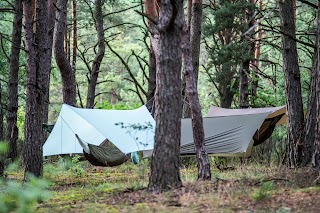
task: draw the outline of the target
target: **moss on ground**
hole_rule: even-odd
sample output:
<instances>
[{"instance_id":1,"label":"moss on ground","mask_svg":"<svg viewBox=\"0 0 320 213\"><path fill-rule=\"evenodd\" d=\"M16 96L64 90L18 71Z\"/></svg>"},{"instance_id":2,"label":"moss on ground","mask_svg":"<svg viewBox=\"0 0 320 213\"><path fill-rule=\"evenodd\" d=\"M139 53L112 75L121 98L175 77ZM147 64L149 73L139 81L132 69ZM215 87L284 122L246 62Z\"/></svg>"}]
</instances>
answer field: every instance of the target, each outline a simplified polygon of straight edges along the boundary
<instances>
[{"instance_id":1,"label":"moss on ground","mask_svg":"<svg viewBox=\"0 0 320 213\"><path fill-rule=\"evenodd\" d=\"M267 167L256 164L235 164L231 170L220 171L213 166L212 170L213 176L212 181L196 182L197 167L193 166L181 168L181 177L183 181L183 188L160 194L153 194L148 192L148 164L144 163L144 168L134 165L124 165L120 167L99 169L85 164L83 174L75 177L70 170L64 171L56 171L60 174L44 174L53 183L49 190L54 194L51 199L39 205L37 212L128 212L132 213L137 212L220 212L286 212L315 211L320 208L320 190L319 183L314 182L318 175L311 170L297 170L290 170L285 168ZM272 188L265 187L267 182L272 182Z\"/></svg>"}]
</instances>

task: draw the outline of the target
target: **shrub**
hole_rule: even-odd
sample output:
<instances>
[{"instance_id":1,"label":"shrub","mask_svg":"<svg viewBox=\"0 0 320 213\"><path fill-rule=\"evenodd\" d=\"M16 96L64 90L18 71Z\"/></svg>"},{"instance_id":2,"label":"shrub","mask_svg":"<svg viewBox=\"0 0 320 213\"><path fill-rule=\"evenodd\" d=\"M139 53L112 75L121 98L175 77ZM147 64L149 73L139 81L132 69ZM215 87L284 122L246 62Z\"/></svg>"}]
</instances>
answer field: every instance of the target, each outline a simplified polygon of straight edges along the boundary
<instances>
[{"instance_id":1,"label":"shrub","mask_svg":"<svg viewBox=\"0 0 320 213\"><path fill-rule=\"evenodd\" d=\"M271 190L274 188L273 183L274 182L269 181L268 182L264 182L260 187L260 188L257 189L253 192L252 197L254 201L262 200L263 199L267 198L270 194Z\"/></svg>"}]
</instances>

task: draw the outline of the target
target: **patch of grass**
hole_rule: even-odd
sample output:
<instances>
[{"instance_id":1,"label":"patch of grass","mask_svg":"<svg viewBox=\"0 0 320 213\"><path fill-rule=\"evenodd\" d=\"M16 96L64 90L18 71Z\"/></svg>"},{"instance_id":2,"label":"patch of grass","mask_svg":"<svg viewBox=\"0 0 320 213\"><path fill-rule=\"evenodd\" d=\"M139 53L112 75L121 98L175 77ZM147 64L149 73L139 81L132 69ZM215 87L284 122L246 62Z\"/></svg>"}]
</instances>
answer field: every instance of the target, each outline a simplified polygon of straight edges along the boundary
<instances>
[{"instance_id":1,"label":"patch of grass","mask_svg":"<svg viewBox=\"0 0 320 213\"><path fill-rule=\"evenodd\" d=\"M298 191L307 193L314 192L320 192L320 186L313 186L315 187L310 187L299 189Z\"/></svg>"},{"instance_id":2,"label":"patch of grass","mask_svg":"<svg viewBox=\"0 0 320 213\"><path fill-rule=\"evenodd\" d=\"M83 211L87 213L93 213L102 212L115 213L119 213L120 211L114 206L106 204L100 203L94 203L84 206L83 207ZM75 206L72 208L76 208L78 206Z\"/></svg>"},{"instance_id":3,"label":"patch of grass","mask_svg":"<svg viewBox=\"0 0 320 213\"><path fill-rule=\"evenodd\" d=\"M157 195L151 193L147 190L149 169L149 161L142 159L142 165L134 165L129 162L117 167L106 168L100 167L94 167L84 162L79 162L84 170L80 177L56 163L47 168L44 175L53 183L51 190L53 195L52 199L39 205L37 212L139 212L147 213L152 212L264 212L268 211L275 212L289 212L287 208L281 208L289 205L291 212L313 209L320 206L316 201L320 199L319 187L312 183L316 177L306 179L304 185L296 183L303 171L276 167L270 167L248 162L240 164L235 161L228 161L226 166L233 166L234 170L219 171L212 163L212 181L197 182L197 165L188 164L181 166L180 172L184 187ZM300 196L305 196L306 200L300 200ZM261 183L263 179L264 183L257 187L257 183ZM267 199L272 196L272 201ZM293 207L292 202L297 203Z\"/></svg>"},{"instance_id":4,"label":"patch of grass","mask_svg":"<svg viewBox=\"0 0 320 213\"><path fill-rule=\"evenodd\" d=\"M54 193L54 197L48 202L49 204L68 203L88 199L89 196L90 198L93 194L91 191L91 190L84 189L83 187L79 187L77 188L73 188L69 190L63 191L58 191Z\"/></svg>"},{"instance_id":5,"label":"patch of grass","mask_svg":"<svg viewBox=\"0 0 320 213\"><path fill-rule=\"evenodd\" d=\"M264 199L270 196L271 192L274 188L273 182L271 181L266 181L268 182L264 182L258 189L255 189L252 195L252 199L255 201L263 200Z\"/></svg>"}]
</instances>

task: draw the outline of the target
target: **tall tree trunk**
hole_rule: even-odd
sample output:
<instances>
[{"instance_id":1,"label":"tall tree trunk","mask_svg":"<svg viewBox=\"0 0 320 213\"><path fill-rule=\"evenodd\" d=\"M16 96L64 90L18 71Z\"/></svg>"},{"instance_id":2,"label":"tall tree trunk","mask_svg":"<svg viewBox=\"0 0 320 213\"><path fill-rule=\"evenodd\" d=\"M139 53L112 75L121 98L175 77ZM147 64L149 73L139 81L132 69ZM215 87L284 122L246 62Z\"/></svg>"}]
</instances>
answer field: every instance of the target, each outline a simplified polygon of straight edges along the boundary
<instances>
[{"instance_id":1,"label":"tall tree trunk","mask_svg":"<svg viewBox=\"0 0 320 213\"><path fill-rule=\"evenodd\" d=\"M179 167L181 128L181 49L180 45L181 41L181 32L183 20L183 0L164 0L159 2L160 6L160 13L158 23L159 41L158 46L158 50L156 54L157 70L157 75L156 77L157 85L155 97L156 113L155 111L156 126L155 145L151 161L151 168L149 182L149 190L156 192L182 187L180 176Z\"/></svg>"},{"instance_id":2,"label":"tall tree trunk","mask_svg":"<svg viewBox=\"0 0 320 213\"><path fill-rule=\"evenodd\" d=\"M48 40L47 47L48 51L46 53L43 57L47 58L46 63L47 61L47 64L43 66L48 69L44 87L46 88L45 99L43 107L43 123L47 123L48 121L49 103L50 103L49 99L50 79L52 56L53 41L53 37L55 22L55 9L54 4L56 4L56 0L48 0L48 15L47 32ZM43 130L43 142L44 141L46 134Z\"/></svg>"},{"instance_id":3,"label":"tall tree trunk","mask_svg":"<svg viewBox=\"0 0 320 213\"><path fill-rule=\"evenodd\" d=\"M249 84L250 68L250 64L251 60L254 56L255 51L254 50L254 41L253 43L254 37L253 39L254 32L250 31L245 38L245 41L247 45L248 49L247 57L244 60L241 67L240 72L240 76L239 81L240 79L239 96L239 108L248 108L249 106ZM244 18L244 24L249 30L254 24L254 13L253 9L249 8L245 13ZM249 0L249 4L250 3L254 4L253 0Z\"/></svg>"},{"instance_id":4,"label":"tall tree trunk","mask_svg":"<svg viewBox=\"0 0 320 213\"><path fill-rule=\"evenodd\" d=\"M188 6L189 8L190 6L189 4L191 3L191 9L188 8L188 13L191 13L191 15L188 14L188 24L189 24L188 28L190 28L190 49L192 64L195 80L196 86L198 82L198 80L200 49L201 34L202 14L202 0L191 0L193 1L188 1ZM183 108L183 117L189 117L191 116L190 107L190 102L187 97L184 97ZM186 86L186 82L185 85L183 86Z\"/></svg>"},{"instance_id":5,"label":"tall tree trunk","mask_svg":"<svg viewBox=\"0 0 320 213\"><path fill-rule=\"evenodd\" d=\"M4 138L4 131L3 133L4 129L4 125L3 121L4 123L3 117L4 119L3 113L3 109L1 99L2 101L2 84L0 80L0 143L2 143ZM4 174L4 157L2 157L6 154L2 152L4 150L0 150L0 179Z\"/></svg>"},{"instance_id":6,"label":"tall tree trunk","mask_svg":"<svg viewBox=\"0 0 320 213\"><path fill-rule=\"evenodd\" d=\"M184 26L183 30L182 43L182 58L184 66L184 77L186 80L186 92L189 100L189 104L191 112L192 125L193 131L193 135L195 146L195 150L197 162L198 170L198 180L210 180L211 178L210 164L208 159L208 155L206 151L205 144L205 139L203 126L203 122L200 103L199 104L199 100L196 81L196 77L195 77L190 48L190 41L189 34L187 26Z\"/></svg>"},{"instance_id":7,"label":"tall tree trunk","mask_svg":"<svg viewBox=\"0 0 320 213\"><path fill-rule=\"evenodd\" d=\"M2 93L2 84L0 80L0 141L1 143L4 139L4 115L3 108Z\"/></svg>"},{"instance_id":8,"label":"tall tree trunk","mask_svg":"<svg viewBox=\"0 0 320 213\"><path fill-rule=\"evenodd\" d=\"M95 0L95 10L96 28L98 36L98 51L93 62L92 68L91 70L88 88L87 97L87 101L86 108L93 108L94 106L95 90L96 89L97 81L99 73L100 66L105 53L105 42L103 24L102 6L103 4L101 0Z\"/></svg>"},{"instance_id":9,"label":"tall tree trunk","mask_svg":"<svg viewBox=\"0 0 320 213\"><path fill-rule=\"evenodd\" d=\"M231 66L227 63L223 64L222 65L222 72L225 73L225 78L220 81L222 82L219 82L220 102L220 106L224 108L230 108L232 103L235 92L238 91L239 87L239 79L237 79L237 78L233 80L234 76L234 71L232 71L233 67Z\"/></svg>"},{"instance_id":10,"label":"tall tree trunk","mask_svg":"<svg viewBox=\"0 0 320 213\"><path fill-rule=\"evenodd\" d=\"M4 138L4 117L3 113L2 98L2 83L0 80L0 143L2 143ZM2 152L4 150L0 150L0 176L1 178L4 174L4 157L2 157L6 154Z\"/></svg>"},{"instance_id":11,"label":"tall tree trunk","mask_svg":"<svg viewBox=\"0 0 320 213\"><path fill-rule=\"evenodd\" d=\"M239 79L234 79L235 74L236 72L236 68L229 63L231 62L224 62L221 66L221 72L224 73L224 77L219 79L219 84L218 89L219 87L220 102L220 106L224 108L230 108L232 103L235 92L238 91L239 87ZM232 28L228 27L225 30L224 35L225 33L224 38L225 42L224 45L230 45L232 41Z\"/></svg>"},{"instance_id":12,"label":"tall tree trunk","mask_svg":"<svg viewBox=\"0 0 320 213\"><path fill-rule=\"evenodd\" d=\"M64 49L64 37L66 30L67 4L67 0L57 0L57 4L58 9L56 11L56 20L55 24L53 42L55 59L60 71L62 80L63 92L63 102L70 105L75 106L76 104L76 87L75 74L72 69L67 58L66 53Z\"/></svg>"},{"instance_id":13,"label":"tall tree trunk","mask_svg":"<svg viewBox=\"0 0 320 213\"><path fill-rule=\"evenodd\" d=\"M258 24L256 35L255 50L254 56L255 60L253 63L253 76L251 90L251 94L252 98L251 100L253 107L255 104L255 100L257 93L258 85L259 81L258 76L259 67L260 51L260 47L262 35L262 31L261 26L262 25ZM260 13L262 12L262 0L257 0L259 14ZM252 1L254 0L250 0ZM254 21L255 23L255 20Z\"/></svg>"},{"instance_id":14,"label":"tall tree trunk","mask_svg":"<svg viewBox=\"0 0 320 213\"><path fill-rule=\"evenodd\" d=\"M155 95L156 85L156 58L154 48L152 44L153 43L151 40L153 40L153 38L150 38L150 42L151 43L150 47L149 58L149 76L148 83L147 98L146 105L150 113L154 116L155 108L154 104L154 100L152 102L152 98L153 100Z\"/></svg>"},{"instance_id":15,"label":"tall tree trunk","mask_svg":"<svg viewBox=\"0 0 320 213\"><path fill-rule=\"evenodd\" d=\"M43 143L40 136L42 134L43 108L47 84L46 82L49 70L47 66L49 59L42 56L47 55L48 47L47 25L48 23L48 5L46 0L36 0L36 10L32 11L32 1L26 0L23 3L25 34L25 46L27 58L26 108L23 148L22 161L23 165L25 168L25 179L27 179L29 174L32 174L38 177L42 175L43 164L42 157L42 147ZM34 26L33 13L35 16L36 23Z\"/></svg>"},{"instance_id":16,"label":"tall tree trunk","mask_svg":"<svg viewBox=\"0 0 320 213\"><path fill-rule=\"evenodd\" d=\"M76 68L77 54L77 2L76 0L72 0L72 23L73 28L72 35L72 69L74 73L76 72Z\"/></svg>"},{"instance_id":17,"label":"tall tree trunk","mask_svg":"<svg viewBox=\"0 0 320 213\"><path fill-rule=\"evenodd\" d=\"M297 48L295 40L296 37L295 32L295 26L293 2L292 0L282 0L284 1L279 1L280 9L281 31L287 35L281 34L282 46L283 64L283 68L285 80L286 103L287 107L288 117L287 127L288 135L288 159L289 167L295 167L301 163L303 155L302 153L304 144L303 142L304 136L303 138L304 117L302 101L301 90L300 74L298 62Z\"/></svg>"},{"instance_id":18,"label":"tall tree trunk","mask_svg":"<svg viewBox=\"0 0 320 213\"><path fill-rule=\"evenodd\" d=\"M19 62L20 50L22 31L22 21L23 15L22 0L15 0L14 6L15 8L15 12L13 21L12 42L10 57L8 74L7 95L7 100L6 123L6 140L9 144L8 156L12 161L16 159L17 155L17 145L18 133L17 122L18 100L18 82Z\"/></svg>"},{"instance_id":19,"label":"tall tree trunk","mask_svg":"<svg viewBox=\"0 0 320 213\"><path fill-rule=\"evenodd\" d=\"M154 105L154 101L151 100L155 97L156 81L156 57L155 53L157 50L157 41L153 32L150 35L150 40L149 61L149 76L148 83L147 98L146 105L148 109L152 114L154 117L154 110L155 112ZM156 5L156 1L154 0L144 0L145 9L147 14L152 18L155 20L158 19L158 11ZM151 21L149 19L148 21L148 26L151 30L154 27Z\"/></svg>"},{"instance_id":20,"label":"tall tree trunk","mask_svg":"<svg viewBox=\"0 0 320 213\"><path fill-rule=\"evenodd\" d=\"M249 107L248 94L249 96L248 90L249 86L249 82L248 77L250 73L249 64L250 64L250 60L245 60L242 64L241 68L240 69L240 78L239 95L238 99L239 103L239 108L247 108Z\"/></svg>"},{"instance_id":21,"label":"tall tree trunk","mask_svg":"<svg viewBox=\"0 0 320 213\"><path fill-rule=\"evenodd\" d=\"M195 79L194 79L197 86L198 80L199 64L200 48L201 34L202 14L202 0L193 0L192 3L192 14L191 18L190 35L190 50L192 62L193 71Z\"/></svg>"},{"instance_id":22,"label":"tall tree trunk","mask_svg":"<svg viewBox=\"0 0 320 213\"><path fill-rule=\"evenodd\" d=\"M317 72L318 66L317 68L318 63L317 58L318 60L317 48L315 48L315 51L313 59L313 65L310 77L311 77L310 84L310 88L308 100L308 104L305 122L304 133L305 133L304 138L304 155L302 163L304 167L312 161L312 157L314 150L314 145L316 133L316 128L317 99L316 93L317 81ZM317 45L319 34L317 34L316 45L314 46L318 46Z\"/></svg>"},{"instance_id":23,"label":"tall tree trunk","mask_svg":"<svg viewBox=\"0 0 320 213\"><path fill-rule=\"evenodd\" d=\"M316 126L315 133L314 151L313 155L312 160L312 166L318 171L320 171L320 35L320 2L318 2L317 19L317 57L316 76L316 123L315 128Z\"/></svg>"}]
</instances>

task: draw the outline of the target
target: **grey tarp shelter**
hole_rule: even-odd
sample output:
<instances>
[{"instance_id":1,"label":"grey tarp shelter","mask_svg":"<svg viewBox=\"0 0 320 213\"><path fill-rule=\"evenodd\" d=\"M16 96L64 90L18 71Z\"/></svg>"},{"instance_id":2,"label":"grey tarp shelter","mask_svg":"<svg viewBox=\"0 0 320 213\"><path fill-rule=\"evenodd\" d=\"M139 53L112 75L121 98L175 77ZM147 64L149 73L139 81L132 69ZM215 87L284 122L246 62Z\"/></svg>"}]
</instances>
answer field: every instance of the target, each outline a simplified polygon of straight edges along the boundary
<instances>
[{"instance_id":1,"label":"grey tarp shelter","mask_svg":"<svg viewBox=\"0 0 320 213\"><path fill-rule=\"evenodd\" d=\"M274 125L279 125L286 122L286 106L276 107L241 109L228 109L212 106L209 110L207 117L203 118L206 148L208 153L219 156L241 156L246 157L250 156L253 144L253 136L258 132L260 128L265 128L264 124L273 118L279 118ZM194 147L192 127L191 119L182 119L181 136L181 155L190 155L194 154Z\"/></svg>"}]
</instances>

